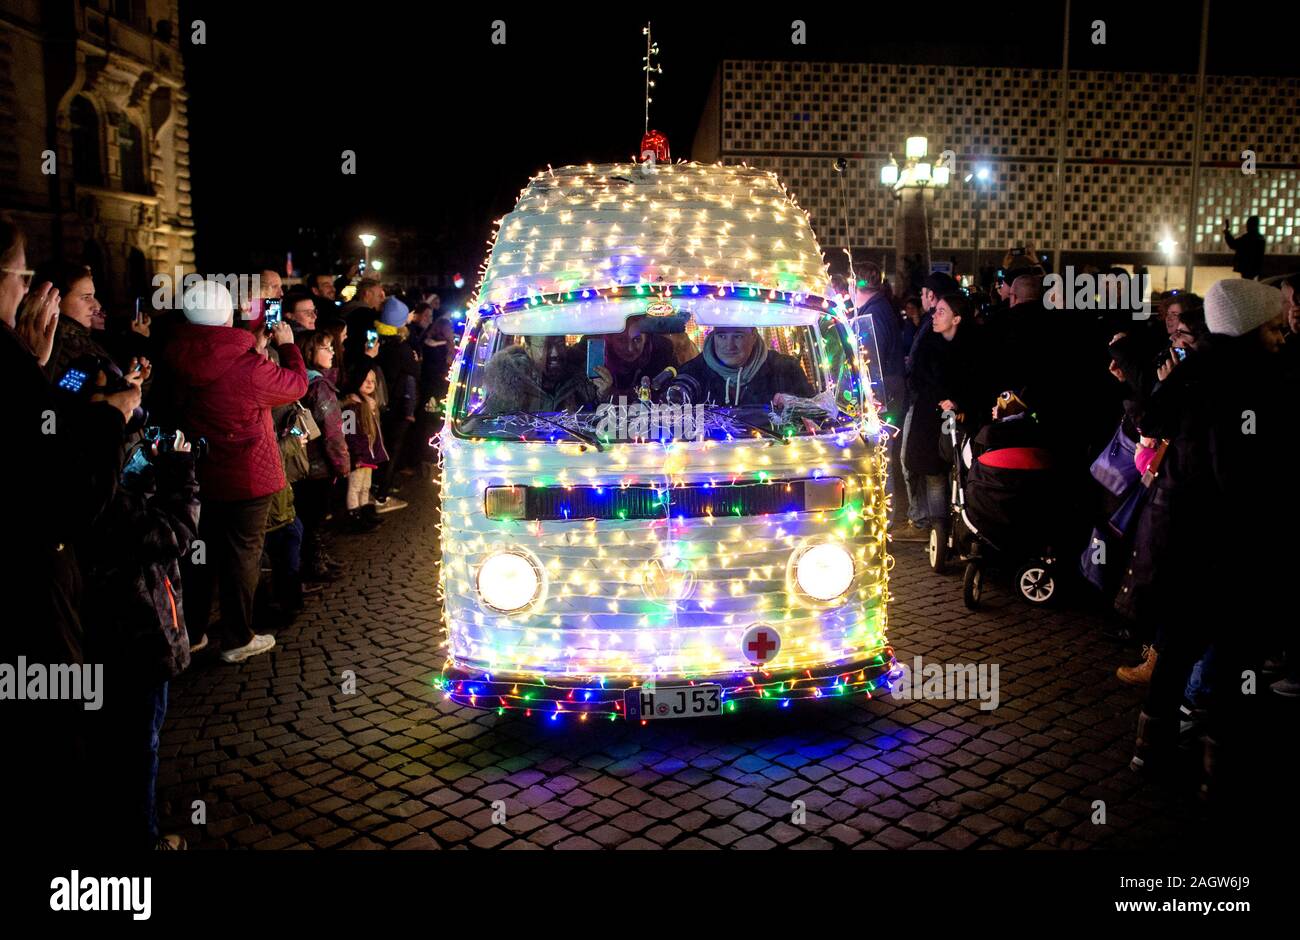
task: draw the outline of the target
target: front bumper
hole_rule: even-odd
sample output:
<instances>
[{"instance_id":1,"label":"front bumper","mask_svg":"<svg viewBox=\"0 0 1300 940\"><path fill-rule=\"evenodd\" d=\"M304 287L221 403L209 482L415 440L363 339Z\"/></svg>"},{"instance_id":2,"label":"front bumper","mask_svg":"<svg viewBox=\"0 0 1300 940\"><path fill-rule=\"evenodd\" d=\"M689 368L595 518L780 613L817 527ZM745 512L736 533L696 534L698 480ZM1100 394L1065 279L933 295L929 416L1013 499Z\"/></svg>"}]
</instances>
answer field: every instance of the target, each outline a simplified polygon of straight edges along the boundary
<instances>
[{"instance_id":1,"label":"front bumper","mask_svg":"<svg viewBox=\"0 0 1300 940\"><path fill-rule=\"evenodd\" d=\"M499 711L516 710L557 720L568 717L584 720L592 718L623 719L625 691L650 686L660 688L717 683L723 687L723 714L735 713L739 706L766 702L775 707L787 707L794 701L865 694L869 697L887 689L891 678L897 678L898 668L892 647L884 647L876 654L860 661L831 663L792 672L754 670L707 676L665 677L644 680L634 677L603 678L492 674L462 667L449 658L435 684L448 700L464 706Z\"/></svg>"}]
</instances>

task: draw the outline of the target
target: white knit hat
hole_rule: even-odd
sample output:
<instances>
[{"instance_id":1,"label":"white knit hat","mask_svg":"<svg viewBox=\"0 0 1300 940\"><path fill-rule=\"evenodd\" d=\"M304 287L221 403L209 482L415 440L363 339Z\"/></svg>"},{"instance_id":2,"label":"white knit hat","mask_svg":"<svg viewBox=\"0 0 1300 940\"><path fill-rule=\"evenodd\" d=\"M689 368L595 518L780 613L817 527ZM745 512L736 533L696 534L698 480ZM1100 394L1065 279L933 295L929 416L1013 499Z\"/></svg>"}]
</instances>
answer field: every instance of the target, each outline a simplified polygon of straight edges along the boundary
<instances>
[{"instance_id":1,"label":"white knit hat","mask_svg":"<svg viewBox=\"0 0 1300 940\"><path fill-rule=\"evenodd\" d=\"M1280 290L1257 281L1242 278L1220 280L1212 285L1206 294L1204 309L1207 329L1212 333L1234 336L1241 336L1249 333L1279 316L1282 311Z\"/></svg>"},{"instance_id":2,"label":"white knit hat","mask_svg":"<svg viewBox=\"0 0 1300 940\"><path fill-rule=\"evenodd\" d=\"M196 325L213 326L228 326L233 320L233 305L231 296L227 288L217 281L206 279L187 288L183 297L183 312L189 322Z\"/></svg>"}]
</instances>

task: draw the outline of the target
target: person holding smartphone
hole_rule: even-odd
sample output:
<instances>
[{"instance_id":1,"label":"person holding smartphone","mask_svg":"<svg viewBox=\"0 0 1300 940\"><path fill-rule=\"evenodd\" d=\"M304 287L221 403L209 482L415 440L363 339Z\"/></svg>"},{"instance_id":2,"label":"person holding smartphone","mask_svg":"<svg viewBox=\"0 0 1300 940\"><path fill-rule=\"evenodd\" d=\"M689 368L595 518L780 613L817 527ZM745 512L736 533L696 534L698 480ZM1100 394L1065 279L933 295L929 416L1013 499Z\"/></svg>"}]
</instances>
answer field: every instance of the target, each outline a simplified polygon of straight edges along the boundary
<instances>
[{"instance_id":1,"label":"person holding smartphone","mask_svg":"<svg viewBox=\"0 0 1300 940\"><path fill-rule=\"evenodd\" d=\"M16 663L20 655L32 663L78 665L83 663L82 572L74 546L84 541L91 525L111 499L121 467L120 451L126 420L140 402L139 388L131 386L111 394L93 394L76 400L56 392L43 370L52 355L60 314L61 292L48 281L33 283L34 272L28 268L24 233L11 219L0 212L0 397L8 404L9 431L0 470L0 489L10 496L5 519L11 537L0 541L0 594L9 600L11 612L0 635L0 662ZM81 757L87 737L83 702L10 701L0 708L0 738L39 773L0 773L0 830L17 850L55 845L65 848L78 846L89 831L85 793L88 769Z\"/></svg>"},{"instance_id":2,"label":"person holding smartphone","mask_svg":"<svg viewBox=\"0 0 1300 940\"><path fill-rule=\"evenodd\" d=\"M269 332L280 366L255 353L257 339L250 331L236 327L234 302L224 284L207 279L189 288L182 299L186 322L177 324L165 352L180 403L180 426L191 437L203 436L210 442L210 453L198 469L204 502L199 534L208 550L205 561L187 565L187 622L193 647L205 645L213 591L220 589L224 635L222 659L233 664L272 649L274 637L253 630L253 606L270 500L287 485L270 413L273 407L301 399L308 388L306 368L288 323L280 322Z\"/></svg>"},{"instance_id":3,"label":"person holding smartphone","mask_svg":"<svg viewBox=\"0 0 1300 940\"><path fill-rule=\"evenodd\" d=\"M53 271L50 280L60 293L59 309L60 316L51 356L44 369L51 381L57 381L73 361L88 355L118 361L103 344L105 319L102 308L97 299L93 274L90 268L81 264L72 264Z\"/></svg>"}]
</instances>

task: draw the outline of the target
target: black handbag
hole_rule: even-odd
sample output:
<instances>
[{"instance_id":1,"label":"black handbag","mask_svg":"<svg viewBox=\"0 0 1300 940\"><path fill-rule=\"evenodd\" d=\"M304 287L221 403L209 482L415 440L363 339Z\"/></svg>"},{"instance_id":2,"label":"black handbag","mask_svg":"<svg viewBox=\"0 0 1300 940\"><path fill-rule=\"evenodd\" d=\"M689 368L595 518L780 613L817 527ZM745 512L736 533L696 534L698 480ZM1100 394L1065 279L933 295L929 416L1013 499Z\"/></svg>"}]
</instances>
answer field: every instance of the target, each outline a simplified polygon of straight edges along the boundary
<instances>
[{"instance_id":1,"label":"black handbag","mask_svg":"<svg viewBox=\"0 0 1300 940\"><path fill-rule=\"evenodd\" d=\"M1129 439L1125 433L1122 421L1109 444L1094 461L1090 468L1091 475L1104 487L1115 496L1123 496L1141 476L1135 464L1137 442Z\"/></svg>"}]
</instances>

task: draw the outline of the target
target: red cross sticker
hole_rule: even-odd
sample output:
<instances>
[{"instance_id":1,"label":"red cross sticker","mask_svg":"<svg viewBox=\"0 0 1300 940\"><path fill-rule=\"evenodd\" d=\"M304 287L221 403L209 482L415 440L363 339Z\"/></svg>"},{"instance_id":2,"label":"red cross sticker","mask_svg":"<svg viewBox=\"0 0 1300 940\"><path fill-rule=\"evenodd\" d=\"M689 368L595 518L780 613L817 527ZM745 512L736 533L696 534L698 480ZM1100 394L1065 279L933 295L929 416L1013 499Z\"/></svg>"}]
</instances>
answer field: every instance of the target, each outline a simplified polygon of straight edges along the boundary
<instances>
[{"instance_id":1,"label":"red cross sticker","mask_svg":"<svg viewBox=\"0 0 1300 940\"><path fill-rule=\"evenodd\" d=\"M757 665L761 665L768 662L774 658L780 650L781 642L779 633L773 627L763 624L757 624L747 630L742 640L742 650L749 661Z\"/></svg>"}]
</instances>

